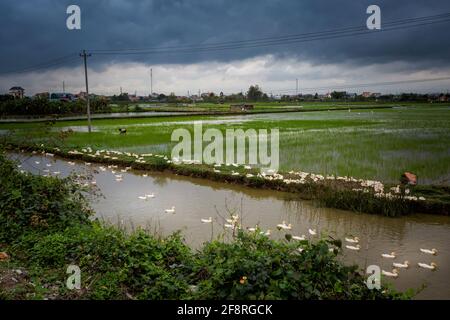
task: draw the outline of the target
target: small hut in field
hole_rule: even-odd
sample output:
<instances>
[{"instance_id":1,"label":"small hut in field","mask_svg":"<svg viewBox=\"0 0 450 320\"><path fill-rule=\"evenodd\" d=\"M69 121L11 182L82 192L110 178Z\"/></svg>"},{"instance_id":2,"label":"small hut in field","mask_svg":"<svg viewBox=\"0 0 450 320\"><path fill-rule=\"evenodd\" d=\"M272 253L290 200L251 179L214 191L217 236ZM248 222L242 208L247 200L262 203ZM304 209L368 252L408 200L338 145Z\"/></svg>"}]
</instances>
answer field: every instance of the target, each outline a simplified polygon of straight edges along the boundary
<instances>
[{"instance_id":1,"label":"small hut in field","mask_svg":"<svg viewBox=\"0 0 450 320\"><path fill-rule=\"evenodd\" d=\"M235 112L242 112L249 111L254 109L254 105L248 104L232 104L234 105L230 105L230 111Z\"/></svg>"}]
</instances>

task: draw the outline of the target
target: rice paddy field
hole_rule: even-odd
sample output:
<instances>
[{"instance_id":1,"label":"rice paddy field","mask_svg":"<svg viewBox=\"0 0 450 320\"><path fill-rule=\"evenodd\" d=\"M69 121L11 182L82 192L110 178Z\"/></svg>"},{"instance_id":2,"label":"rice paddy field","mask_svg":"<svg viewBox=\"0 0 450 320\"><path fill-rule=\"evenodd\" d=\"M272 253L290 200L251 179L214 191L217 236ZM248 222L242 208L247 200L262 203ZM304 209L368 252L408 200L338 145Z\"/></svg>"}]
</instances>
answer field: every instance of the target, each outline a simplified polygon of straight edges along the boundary
<instances>
[{"instance_id":1,"label":"rice paddy field","mask_svg":"<svg viewBox=\"0 0 450 320\"><path fill-rule=\"evenodd\" d=\"M396 183L403 172L408 171L418 174L419 184L431 184L448 185L450 181L450 105L417 105L409 104L388 109L340 110L326 110L326 106L321 106L325 111L254 114L226 116L181 116L129 119L94 119L93 124L93 133L87 133L86 121L60 121L51 126L44 123L8 123L0 124L0 134L3 140L22 140L55 144L61 146L78 148L87 147L141 153L158 153L170 156L172 147L177 143L170 141L173 130L179 128L186 128L192 132L194 121L202 121L203 129L214 128L224 131L228 129L278 129L280 133L280 171L299 170L309 172L378 180L388 183ZM127 128L127 134L119 134L118 128ZM67 132L70 128L70 133L61 135L62 131Z\"/></svg>"}]
</instances>

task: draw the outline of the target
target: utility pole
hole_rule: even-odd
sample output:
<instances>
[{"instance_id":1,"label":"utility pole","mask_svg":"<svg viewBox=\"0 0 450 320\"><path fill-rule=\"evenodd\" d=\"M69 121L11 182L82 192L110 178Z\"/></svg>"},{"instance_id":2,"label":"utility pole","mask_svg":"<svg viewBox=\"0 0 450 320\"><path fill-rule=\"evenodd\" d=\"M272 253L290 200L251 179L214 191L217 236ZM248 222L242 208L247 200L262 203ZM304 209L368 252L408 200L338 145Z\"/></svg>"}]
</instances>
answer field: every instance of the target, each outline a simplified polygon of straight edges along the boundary
<instances>
[{"instance_id":1,"label":"utility pole","mask_svg":"<svg viewBox=\"0 0 450 320\"><path fill-rule=\"evenodd\" d=\"M296 95L298 98L298 77L296 80Z\"/></svg>"},{"instance_id":2,"label":"utility pole","mask_svg":"<svg viewBox=\"0 0 450 320\"><path fill-rule=\"evenodd\" d=\"M153 91L153 82L152 67L150 70L150 76L151 84L150 82L151 86L150 94L152 97Z\"/></svg>"},{"instance_id":3,"label":"utility pole","mask_svg":"<svg viewBox=\"0 0 450 320\"><path fill-rule=\"evenodd\" d=\"M87 57L89 57L92 55L86 53L86 49L85 51L84 49L80 55L82 58L83 56L84 64L85 77L86 91L87 113L88 127L88 132L91 133L91 123L90 106L89 89L88 82L87 63Z\"/></svg>"},{"instance_id":4,"label":"utility pole","mask_svg":"<svg viewBox=\"0 0 450 320\"><path fill-rule=\"evenodd\" d=\"M65 93L65 82L64 79L62 85L63 83L63 93Z\"/></svg>"}]
</instances>

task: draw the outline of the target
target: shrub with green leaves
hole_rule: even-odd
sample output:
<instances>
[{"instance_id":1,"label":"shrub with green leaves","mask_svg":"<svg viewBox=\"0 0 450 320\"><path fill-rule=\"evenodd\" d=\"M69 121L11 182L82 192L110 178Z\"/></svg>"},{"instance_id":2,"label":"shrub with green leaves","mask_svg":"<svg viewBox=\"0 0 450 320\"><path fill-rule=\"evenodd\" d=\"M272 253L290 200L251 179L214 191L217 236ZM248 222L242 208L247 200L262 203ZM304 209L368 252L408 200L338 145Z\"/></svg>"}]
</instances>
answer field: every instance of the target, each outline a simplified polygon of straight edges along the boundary
<instances>
[{"instance_id":1,"label":"shrub with green leaves","mask_svg":"<svg viewBox=\"0 0 450 320\"><path fill-rule=\"evenodd\" d=\"M206 299L353 299L393 298L389 295L384 295L375 290L370 290L365 286L363 277L357 270L356 266L346 266L337 261L335 252L330 252L328 248L335 248L334 243L322 240L314 244L307 241L293 242L271 240L262 235L240 232L237 238L232 243L225 243L217 241L207 244L198 256L196 266L198 285L196 297Z\"/></svg>"},{"instance_id":2,"label":"shrub with green leaves","mask_svg":"<svg viewBox=\"0 0 450 320\"><path fill-rule=\"evenodd\" d=\"M49 178L27 174L23 174L18 172L13 162L6 160L3 154L0 153L0 242L10 243L26 232L59 230L71 225L88 223L91 212L83 195L79 187L69 178L65 179Z\"/></svg>"}]
</instances>

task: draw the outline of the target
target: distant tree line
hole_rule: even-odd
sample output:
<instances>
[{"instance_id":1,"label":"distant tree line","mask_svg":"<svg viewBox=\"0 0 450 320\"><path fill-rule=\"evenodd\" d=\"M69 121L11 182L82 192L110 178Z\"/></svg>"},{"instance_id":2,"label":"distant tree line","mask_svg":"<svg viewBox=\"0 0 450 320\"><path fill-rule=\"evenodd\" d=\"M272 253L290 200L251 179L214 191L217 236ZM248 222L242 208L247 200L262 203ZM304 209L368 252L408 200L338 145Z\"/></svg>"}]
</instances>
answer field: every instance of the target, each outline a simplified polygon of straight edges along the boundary
<instances>
[{"instance_id":1,"label":"distant tree line","mask_svg":"<svg viewBox=\"0 0 450 320\"><path fill-rule=\"evenodd\" d=\"M266 102L273 101L284 102L307 101L334 101L359 102L364 101L387 102L450 102L450 93L430 94L404 93L396 95L388 94L384 95L378 94L364 94L360 95L354 94L350 94L345 91L334 91L326 95L312 94L284 95L276 97L269 96L257 85L251 85L245 94L242 92L226 95L222 92L218 95L212 92L208 93L204 93L200 96L180 97L172 93L168 95L162 94L144 99L140 96L140 100L133 96L133 100L127 93L125 93L107 98L103 97L96 97L91 99L91 113L108 113L113 111L110 102L118 105L115 110L120 112L139 111L145 110L137 104L132 110L128 103L151 102L157 101L162 103L181 104L187 104L198 102L222 104L226 103L249 102ZM10 95L0 95L0 116L23 115L60 115L79 114L86 113L86 102L83 100L69 101L54 101L41 97L17 99Z\"/></svg>"},{"instance_id":2,"label":"distant tree line","mask_svg":"<svg viewBox=\"0 0 450 320\"><path fill-rule=\"evenodd\" d=\"M446 93L436 94L428 94L404 93L396 95L390 94L386 94L368 93L368 95L363 94L349 93L345 91L333 91L325 95L316 93L312 94L284 95L275 97L264 92L259 85L251 85L245 93L241 92L225 95L221 92L217 94L213 92L204 93L200 96L196 95L190 96L176 96L175 93L170 93L169 95L161 94L151 97L140 97L142 102L148 102L173 103L185 104L199 102L221 104L225 103L248 102L264 102L275 101L284 102L307 101L360 101L399 102L445 102L450 101L450 94ZM110 97L111 102L118 104L137 101L131 99L126 92L119 95Z\"/></svg>"},{"instance_id":3,"label":"distant tree line","mask_svg":"<svg viewBox=\"0 0 450 320\"><path fill-rule=\"evenodd\" d=\"M86 113L86 101L81 100L69 102L56 101L52 101L42 98L31 99L29 98L19 99L9 98L12 96L4 95L0 95L0 116L21 115L62 115ZM93 99L90 101L91 113L104 113L112 111L111 107L107 101L103 99Z\"/></svg>"},{"instance_id":4,"label":"distant tree line","mask_svg":"<svg viewBox=\"0 0 450 320\"><path fill-rule=\"evenodd\" d=\"M344 91L334 91L326 95L319 95L318 93L312 94L286 95L282 95L278 100L285 102L292 101L331 101L362 102L366 101L391 102L446 102L450 101L450 94L447 93L433 94L402 93L397 95L389 94L382 95L380 94L368 96L354 94L350 94Z\"/></svg>"}]
</instances>

